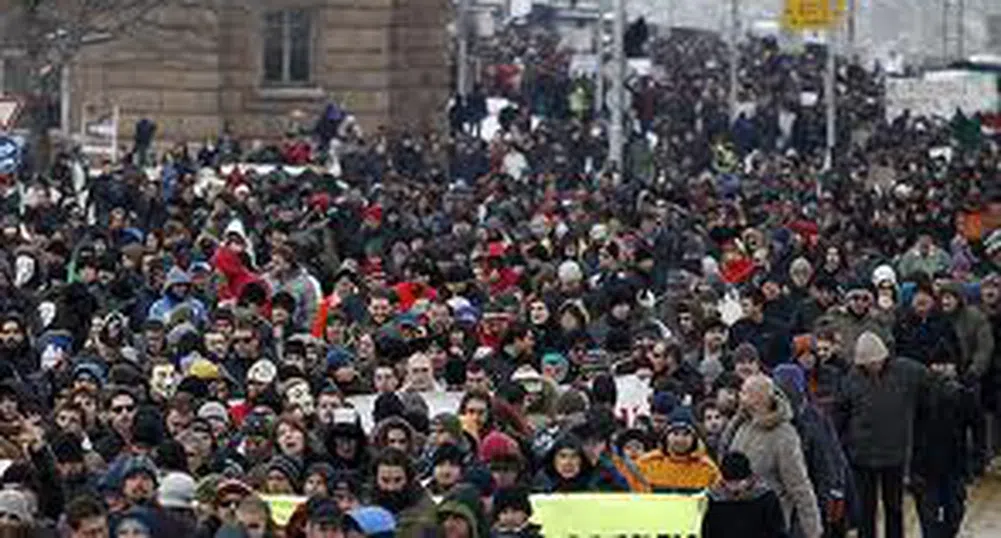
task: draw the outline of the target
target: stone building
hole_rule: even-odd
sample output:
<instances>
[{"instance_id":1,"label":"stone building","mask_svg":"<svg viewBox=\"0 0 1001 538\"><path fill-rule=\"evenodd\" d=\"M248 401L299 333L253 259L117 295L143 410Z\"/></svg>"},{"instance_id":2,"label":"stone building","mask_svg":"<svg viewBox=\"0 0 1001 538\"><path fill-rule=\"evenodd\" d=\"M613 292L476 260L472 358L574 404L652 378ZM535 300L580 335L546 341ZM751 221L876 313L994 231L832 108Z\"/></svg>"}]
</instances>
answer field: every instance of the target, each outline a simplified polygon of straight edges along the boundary
<instances>
[{"instance_id":1,"label":"stone building","mask_svg":"<svg viewBox=\"0 0 1001 538\"><path fill-rule=\"evenodd\" d=\"M159 140L194 140L217 135L225 124L239 137L269 139L279 138L295 119L309 125L328 103L335 102L355 116L367 133L383 126L395 129L432 126L443 122L449 90L446 26L452 11L448 0L164 0L164 6L146 16L146 23L123 36L84 48L63 76L63 119L78 132L85 110L107 110L114 104L120 111L119 135L129 140L134 123L145 116L157 122Z\"/></svg>"}]
</instances>

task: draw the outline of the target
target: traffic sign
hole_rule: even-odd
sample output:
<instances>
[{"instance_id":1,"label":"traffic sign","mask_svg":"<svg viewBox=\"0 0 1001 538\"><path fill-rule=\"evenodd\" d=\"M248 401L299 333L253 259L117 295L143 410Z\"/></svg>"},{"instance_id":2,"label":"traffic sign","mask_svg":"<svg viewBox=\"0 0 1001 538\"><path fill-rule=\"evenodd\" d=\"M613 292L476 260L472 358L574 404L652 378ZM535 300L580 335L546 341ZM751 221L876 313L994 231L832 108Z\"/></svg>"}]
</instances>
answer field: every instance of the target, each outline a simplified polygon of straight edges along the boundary
<instances>
[{"instance_id":1,"label":"traffic sign","mask_svg":"<svg viewBox=\"0 0 1001 538\"><path fill-rule=\"evenodd\" d=\"M21 164L21 146L14 138L6 136L0 136L0 175L10 175L16 173Z\"/></svg>"},{"instance_id":2,"label":"traffic sign","mask_svg":"<svg viewBox=\"0 0 1001 538\"><path fill-rule=\"evenodd\" d=\"M788 29L797 30L814 30L830 28L836 24L841 14L845 12L845 0L785 0L785 7L782 19L783 26Z\"/></svg>"},{"instance_id":3,"label":"traffic sign","mask_svg":"<svg viewBox=\"0 0 1001 538\"><path fill-rule=\"evenodd\" d=\"M19 98L12 96L0 96L0 131L7 131L15 124L23 108L23 103Z\"/></svg>"}]
</instances>

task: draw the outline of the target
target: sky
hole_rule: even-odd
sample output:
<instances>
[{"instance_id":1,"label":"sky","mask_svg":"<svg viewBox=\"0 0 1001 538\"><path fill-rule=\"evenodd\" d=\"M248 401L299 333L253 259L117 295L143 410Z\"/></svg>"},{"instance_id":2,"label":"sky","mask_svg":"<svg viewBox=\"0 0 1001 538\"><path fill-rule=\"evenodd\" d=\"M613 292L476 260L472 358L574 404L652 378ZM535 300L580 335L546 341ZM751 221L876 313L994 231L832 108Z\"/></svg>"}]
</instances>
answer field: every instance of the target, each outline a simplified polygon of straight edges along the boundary
<instances>
[{"instance_id":1,"label":"sky","mask_svg":"<svg viewBox=\"0 0 1001 538\"><path fill-rule=\"evenodd\" d=\"M940 56L943 50L943 23L944 3L950 1L958 4L960 0L857 0L857 49L867 51L869 56L886 57L891 50L911 56ZM719 30L727 28L726 18L730 8L730 0L625 0L630 18L642 15L660 24L691 26ZM1001 0L965 0L966 53L988 52L987 15L1001 15ZM742 17L745 22L775 20L783 8L785 0L738 0ZM602 0L610 4L612 0Z\"/></svg>"}]
</instances>

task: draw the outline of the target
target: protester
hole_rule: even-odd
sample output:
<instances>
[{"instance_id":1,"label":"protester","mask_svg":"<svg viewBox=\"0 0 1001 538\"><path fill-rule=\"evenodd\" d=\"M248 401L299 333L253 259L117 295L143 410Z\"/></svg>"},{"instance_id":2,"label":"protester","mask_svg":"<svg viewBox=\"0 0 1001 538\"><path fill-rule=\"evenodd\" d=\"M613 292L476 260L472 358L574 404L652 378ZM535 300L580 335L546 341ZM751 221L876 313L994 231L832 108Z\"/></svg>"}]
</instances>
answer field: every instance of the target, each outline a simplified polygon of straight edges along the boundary
<instances>
[{"instance_id":1,"label":"protester","mask_svg":"<svg viewBox=\"0 0 1001 538\"><path fill-rule=\"evenodd\" d=\"M739 452L729 452L723 458L721 464L721 478L709 491L709 504L702 525L702 538L725 538L736 536L780 538L788 536L786 521L778 497L760 478L753 474L750 462L746 456Z\"/></svg>"},{"instance_id":2,"label":"protester","mask_svg":"<svg viewBox=\"0 0 1001 538\"><path fill-rule=\"evenodd\" d=\"M594 77L577 73L556 31L531 17L498 26L492 37L469 40L484 70L474 90L452 101L449 133L391 124L366 134L340 105L326 105L313 133L277 131L271 140L237 140L228 129L198 151L162 147L152 119L141 122L132 153L121 163L88 162L76 148L54 147L55 165L0 177L0 459L13 461L2 477L11 514L27 504L33 530L52 531L64 520L69 535L289 536L525 536L543 535L529 495L710 491L706 535L839 536L854 522L863 538L873 537L880 489L889 537L901 536L903 486L908 468L925 528L954 533L963 519L962 481L990 467L985 415L998 415L1001 237L997 212L998 136L980 133L978 117L935 118L908 113L889 119L885 71L836 56L838 120L830 159L816 102L828 51L821 44L785 49L776 38L747 36L736 45L739 111L730 110L725 88L731 49L719 35L687 29L631 31L630 52L650 55L650 73L630 78L623 163L609 161L609 126ZM302 499L285 529L276 528L275 494Z\"/></svg>"}]
</instances>

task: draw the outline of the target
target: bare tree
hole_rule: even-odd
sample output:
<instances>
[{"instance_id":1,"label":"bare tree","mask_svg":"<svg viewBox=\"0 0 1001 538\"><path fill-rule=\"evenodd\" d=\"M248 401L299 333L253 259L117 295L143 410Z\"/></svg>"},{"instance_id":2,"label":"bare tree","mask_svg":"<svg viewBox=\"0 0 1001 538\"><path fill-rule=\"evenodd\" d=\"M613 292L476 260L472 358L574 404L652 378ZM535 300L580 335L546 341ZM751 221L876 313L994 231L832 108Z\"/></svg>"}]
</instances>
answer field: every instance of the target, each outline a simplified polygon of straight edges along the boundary
<instances>
[{"instance_id":1,"label":"bare tree","mask_svg":"<svg viewBox=\"0 0 1001 538\"><path fill-rule=\"evenodd\" d=\"M29 144L35 157L36 167L46 164L50 150L47 131L51 123L53 103L59 103L59 90L63 68L73 62L85 47L140 34L153 25L152 18L155 11L175 0L0 0L0 10L5 14L0 29L0 48L17 50L28 74L28 105L22 126L29 131Z\"/></svg>"}]
</instances>

